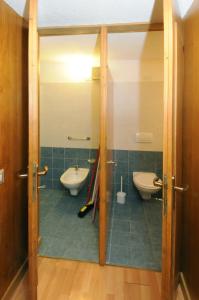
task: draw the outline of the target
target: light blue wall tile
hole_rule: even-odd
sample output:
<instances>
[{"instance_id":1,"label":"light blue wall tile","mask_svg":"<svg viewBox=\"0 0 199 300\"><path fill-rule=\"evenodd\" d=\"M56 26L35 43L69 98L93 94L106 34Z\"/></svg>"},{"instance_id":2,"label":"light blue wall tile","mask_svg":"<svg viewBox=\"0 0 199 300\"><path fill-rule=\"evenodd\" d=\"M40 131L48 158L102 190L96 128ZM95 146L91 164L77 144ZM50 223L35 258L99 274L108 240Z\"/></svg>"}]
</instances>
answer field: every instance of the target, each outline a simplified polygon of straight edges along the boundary
<instances>
[{"instance_id":1,"label":"light blue wall tile","mask_svg":"<svg viewBox=\"0 0 199 300\"><path fill-rule=\"evenodd\" d=\"M70 159L77 159L78 155L78 149L74 148L65 148L65 158Z\"/></svg>"},{"instance_id":2,"label":"light blue wall tile","mask_svg":"<svg viewBox=\"0 0 199 300\"><path fill-rule=\"evenodd\" d=\"M97 157L98 149L90 149L89 154L89 158L96 158Z\"/></svg>"},{"instance_id":3,"label":"light blue wall tile","mask_svg":"<svg viewBox=\"0 0 199 300\"><path fill-rule=\"evenodd\" d=\"M89 170L90 166L90 163L89 165L88 159L78 159L77 162L78 167L83 168L88 168Z\"/></svg>"},{"instance_id":4,"label":"light blue wall tile","mask_svg":"<svg viewBox=\"0 0 199 300\"><path fill-rule=\"evenodd\" d=\"M47 180L52 180L53 176L52 168L49 168L47 174L44 176L42 177L45 178Z\"/></svg>"},{"instance_id":5,"label":"light blue wall tile","mask_svg":"<svg viewBox=\"0 0 199 300\"><path fill-rule=\"evenodd\" d=\"M60 178L63 174L65 170L64 168L62 169L53 169L53 173L52 174L53 180L60 180Z\"/></svg>"},{"instance_id":6,"label":"light blue wall tile","mask_svg":"<svg viewBox=\"0 0 199 300\"><path fill-rule=\"evenodd\" d=\"M121 173L122 172L126 173L127 172L128 174L128 161L117 161L117 165L115 169L116 174L117 172Z\"/></svg>"},{"instance_id":7,"label":"light blue wall tile","mask_svg":"<svg viewBox=\"0 0 199 300\"><path fill-rule=\"evenodd\" d=\"M48 166L48 168L52 168L52 158L48 157L41 157L40 166L42 169L44 166Z\"/></svg>"},{"instance_id":8,"label":"light blue wall tile","mask_svg":"<svg viewBox=\"0 0 199 300\"><path fill-rule=\"evenodd\" d=\"M41 147L41 157L52 157L52 147Z\"/></svg>"},{"instance_id":9,"label":"light blue wall tile","mask_svg":"<svg viewBox=\"0 0 199 300\"><path fill-rule=\"evenodd\" d=\"M123 184L126 185L130 184L129 183L129 179L128 174L127 172L117 172L113 173L114 175L114 184L120 184L121 182L121 175L123 179Z\"/></svg>"},{"instance_id":10,"label":"light blue wall tile","mask_svg":"<svg viewBox=\"0 0 199 300\"><path fill-rule=\"evenodd\" d=\"M89 149L78 149L77 154L77 158L80 159L85 159L86 160L87 159L88 161L89 157Z\"/></svg>"},{"instance_id":11,"label":"light blue wall tile","mask_svg":"<svg viewBox=\"0 0 199 300\"><path fill-rule=\"evenodd\" d=\"M77 165L77 159L72 158L70 159L65 159L64 163L64 167L66 171L67 169L73 167Z\"/></svg>"},{"instance_id":12,"label":"light blue wall tile","mask_svg":"<svg viewBox=\"0 0 199 300\"><path fill-rule=\"evenodd\" d=\"M46 187L46 189L52 189L53 188L52 179L50 180L48 180L44 178L42 178L40 182L41 187L43 185L47 186Z\"/></svg>"},{"instance_id":13,"label":"light blue wall tile","mask_svg":"<svg viewBox=\"0 0 199 300\"><path fill-rule=\"evenodd\" d=\"M60 148L54 147L53 150L53 158L63 158L64 157L64 153L65 149L64 148Z\"/></svg>"},{"instance_id":14,"label":"light blue wall tile","mask_svg":"<svg viewBox=\"0 0 199 300\"><path fill-rule=\"evenodd\" d=\"M123 161L128 162L128 155L129 151L127 150L116 150L115 153L115 160L121 162Z\"/></svg>"},{"instance_id":15,"label":"light blue wall tile","mask_svg":"<svg viewBox=\"0 0 199 300\"><path fill-rule=\"evenodd\" d=\"M55 180L53 179L52 183L53 189L63 190L64 188L64 187L60 181L61 180Z\"/></svg>"},{"instance_id":16,"label":"light blue wall tile","mask_svg":"<svg viewBox=\"0 0 199 300\"><path fill-rule=\"evenodd\" d=\"M117 161L118 165L113 171L113 192L114 196L118 188L119 183L120 185L120 177L123 176L124 178L124 189L131 197L136 198L138 194L132 183L132 172L136 171L151 172L156 172L158 176L162 178L162 152L144 151L113 150L113 160ZM80 167L84 167L88 168L92 167L87 163L88 158L96 158L97 153L97 149L90 149L64 148L60 148L56 147L52 148L48 147L41 147L41 167L47 164L49 168L57 169L61 170L65 170L78 164ZM52 179L57 180L57 174L55 170ZM158 197L161 197L161 193L159 193Z\"/></svg>"},{"instance_id":17,"label":"light blue wall tile","mask_svg":"<svg viewBox=\"0 0 199 300\"><path fill-rule=\"evenodd\" d=\"M53 168L60 169L64 169L64 158L53 158Z\"/></svg>"}]
</instances>

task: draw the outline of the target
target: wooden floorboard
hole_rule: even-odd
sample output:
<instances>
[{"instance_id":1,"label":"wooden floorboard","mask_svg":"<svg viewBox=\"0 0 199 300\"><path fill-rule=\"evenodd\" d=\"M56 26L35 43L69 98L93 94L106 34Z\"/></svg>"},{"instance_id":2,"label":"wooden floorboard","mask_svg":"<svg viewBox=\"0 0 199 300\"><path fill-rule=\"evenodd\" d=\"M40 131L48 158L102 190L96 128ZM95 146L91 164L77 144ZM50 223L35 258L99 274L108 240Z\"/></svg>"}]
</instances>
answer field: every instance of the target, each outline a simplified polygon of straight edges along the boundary
<instances>
[{"instance_id":1,"label":"wooden floorboard","mask_svg":"<svg viewBox=\"0 0 199 300\"><path fill-rule=\"evenodd\" d=\"M43 258L39 257L38 262L39 283L38 288L38 299L41 300L109 300L160 300L161 277L161 273L135 269L109 266L102 267L97 264L91 263ZM27 300L27 279L26 276L17 289L11 300Z\"/></svg>"}]
</instances>

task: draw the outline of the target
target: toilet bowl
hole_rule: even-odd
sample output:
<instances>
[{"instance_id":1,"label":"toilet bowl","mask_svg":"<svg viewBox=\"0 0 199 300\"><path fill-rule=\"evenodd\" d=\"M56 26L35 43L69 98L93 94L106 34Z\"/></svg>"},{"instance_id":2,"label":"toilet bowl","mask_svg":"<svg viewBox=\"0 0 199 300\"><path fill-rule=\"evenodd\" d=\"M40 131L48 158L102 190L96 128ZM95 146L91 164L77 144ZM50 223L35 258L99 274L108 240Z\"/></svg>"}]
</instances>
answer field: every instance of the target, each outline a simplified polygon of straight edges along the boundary
<instances>
[{"instance_id":1,"label":"toilet bowl","mask_svg":"<svg viewBox=\"0 0 199 300\"><path fill-rule=\"evenodd\" d=\"M154 186L153 181L157 176L155 173L145 172L133 172L133 180L134 184L138 190L142 198L142 199L147 200L151 199L151 195L161 190L161 187L158 187Z\"/></svg>"},{"instance_id":2,"label":"toilet bowl","mask_svg":"<svg viewBox=\"0 0 199 300\"><path fill-rule=\"evenodd\" d=\"M89 173L89 169L85 168L68 168L63 174L60 178L61 183L63 184L65 188L69 189L71 195L76 196L77 196L84 184L87 178Z\"/></svg>"}]
</instances>

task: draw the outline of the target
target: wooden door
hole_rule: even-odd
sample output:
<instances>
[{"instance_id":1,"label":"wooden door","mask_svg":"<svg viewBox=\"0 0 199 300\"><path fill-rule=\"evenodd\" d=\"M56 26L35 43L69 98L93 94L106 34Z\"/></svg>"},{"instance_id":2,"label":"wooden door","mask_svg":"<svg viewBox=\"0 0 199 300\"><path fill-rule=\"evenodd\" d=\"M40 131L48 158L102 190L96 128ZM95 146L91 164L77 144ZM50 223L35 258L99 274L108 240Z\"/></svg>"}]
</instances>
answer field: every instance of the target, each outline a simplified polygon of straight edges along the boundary
<instances>
[{"instance_id":1,"label":"wooden door","mask_svg":"<svg viewBox=\"0 0 199 300\"><path fill-rule=\"evenodd\" d=\"M184 55L185 63L184 72L185 76L184 83L183 123L183 183L190 185L187 193L183 195L183 236L182 259L182 281L185 285L184 287L189 295L189 299L195 300L199 299L199 182L198 178L199 160L199 131L198 127L199 121L199 4L198 0L194 0L184 21Z\"/></svg>"},{"instance_id":2,"label":"wooden door","mask_svg":"<svg viewBox=\"0 0 199 300\"><path fill-rule=\"evenodd\" d=\"M28 156L28 147L27 143L28 139L28 78L27 74L28 68L27 56L28 48L28 30L26 22L10 7L4 1L0 1L0 35L1 39L0 56L0 154L0 169L4 170L4 179L0 183L0 247L1 251L0 260L0 299L4 296L8 298L24 269L27 255L27 178L20 179L18 175L23 172L27 172Z\"/></svg>"},{"instance_id":3,"label":"wooden door","mask_svg":"<svg viewBox=\"0 0 199 300\"><path fill-rule=\"evenodd\" d=\"M29 3L29 152L28 175L28 237L29 235L28 244L28 253L29 275L29 299L33 300L37 300L37 262L38 240L38 198L37 179L38 159L39 161L38 149L39 145L38 140L39 135L38 128L38 60L38 43L37 20L37 0L30 0Z\"/></svg>"},{"instance_id":4,"label":"wooden door","mask_svg":"<svg viewBox=\"0 0 199 300\"><path fill-rule=\"evenodd\" d=\"M181 244L180 232L181 228L181 224L182 184L182 108L183 68L184 61L183 58L183 44L182 23L178 12L178 8L175 0L164 0L164 33L165 37L164 42L164 62L165 66L164 89L164 160L163 165L164 179L163 196L164 200L163 211L163 248L162 271L162 300L170 300L175 299L175 293L180 270L180 257L179 252Z\"/></svg>"},{"instance_id":5,"label":"wooden door","mask_svg":"<svg viewBox=\"0 0 199 300\"><path fill-rule=\"evenodd\" d=\"M108 233L110 214L111 201L112 195L112 169L114 165L112 158L112 135L113 137L112 128L112 99L108 95L108 55L107 51L108 37L107 28L102 26L101 31L100 39L101 43L101 51L100 55L101 57L100 61L101 65L100 84L100 91L101 95L100 106L101 111L100 114L100 208L99 231L99 261L102 266L106 263L106 253L107 247Z\"/></svg>"}]
</instances>

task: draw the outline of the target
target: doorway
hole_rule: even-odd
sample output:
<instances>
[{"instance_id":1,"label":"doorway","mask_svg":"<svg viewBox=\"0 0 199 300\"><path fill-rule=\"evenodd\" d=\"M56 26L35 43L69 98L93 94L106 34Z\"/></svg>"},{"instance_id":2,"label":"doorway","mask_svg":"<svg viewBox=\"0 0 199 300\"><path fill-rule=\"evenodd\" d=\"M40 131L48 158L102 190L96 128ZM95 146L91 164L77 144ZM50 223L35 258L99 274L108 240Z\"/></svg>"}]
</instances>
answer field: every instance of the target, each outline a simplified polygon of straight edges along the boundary
<instances>
[{"instance_id":1,"label":"doorway","mask_svg":"<svg viewBox=\"0 0 199 300\"><path fill-rule=\"evenodd\" d=\"M108 243L108 251L106 260L108 264L117 265L161 271L162 247L162 190L157 188L145 198L142 192L143 187L137 186L136 176L140 176L143 185L148 186L148 191L153 190L153 179L144 180L149 176L163 178L163 108L164 72L164 31L151 31L147 32L108 33L108 54L109 78L108 87L110 91L109 95L113 104L113 144L114 160L117 165L113 173L113 195L110 222L110 231ZM122 190L124 199L119 199Z\"/></svg>"},{"instance_id":2,"label":"doorway","mask_svg":"<svg viewBox=\"0 0 199 300\"><path fill-rule=\"evenodd\" d=\"M96 163L98 158L99 138L100 91L99 70L99 38L97 34L73 35L40 37L40 163L41 168L48 165L48 174L40 180L40 211L39 224L40 240L39 255L56 258L80 260L94 262L98 262L98 230L99 226L98 209L94 217L93 210L88 211L82 218L78 217L81 208L85 206L91 199L94 185L93 174L96 170ZM83 172L87 172L84 177Z\"/></svg>"}]
</instances>

